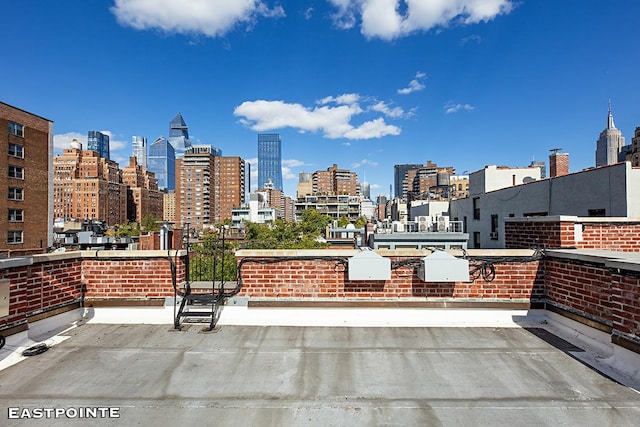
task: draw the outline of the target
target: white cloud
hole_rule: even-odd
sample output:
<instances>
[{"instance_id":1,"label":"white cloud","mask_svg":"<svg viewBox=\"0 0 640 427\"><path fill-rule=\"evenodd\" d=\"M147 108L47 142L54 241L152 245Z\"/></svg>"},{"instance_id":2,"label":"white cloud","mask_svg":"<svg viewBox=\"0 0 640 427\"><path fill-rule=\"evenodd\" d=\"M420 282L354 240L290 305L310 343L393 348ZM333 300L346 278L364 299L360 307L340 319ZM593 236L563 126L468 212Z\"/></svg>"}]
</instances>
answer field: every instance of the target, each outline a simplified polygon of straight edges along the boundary
<instances>
[{"instance_id":1,"label":"white cloud","mask_svg":"<svg viewBox=\"0 0 640 427\"><path fill-rule=\"evenodd\" d=\"M289 167L299 167L305 165L305 164L303 161L295 159L283 159L281 163L286 166Z\"/></svg>"},{"instance_id":2,"label":"white cloud","mask_svg":"<svg viewBox=\"0 0 640 427\"><path fill-rule=\"evenodd\" d=\"M337 10L333 15L334 23L338 28L349 29L356 25L357 17L361 17L361 33L368 38L378 38L389 40L405 36L418 31L426 31L436 27L446 27L451 24L471 24L489 21L499 15L509 13L514 7L513 0L329 0Z\"/></svg>"},{"instance_id":3,"label":"white cloud","mask_svg":"<svg viewBox=\"0 0 640 427\"><path fill-rule=\"evenodd\" d=\"M354 128L344 134L344 137L348 139L366 139L379 138L388 135L399 135L401 132L400 128L392 125L387 125L382 118L378 118L371 121L366 122L357 128Z\"/></svg>"},{"instance_id":4,"label":"white cloud","mask_svg":"<svg viewBox=\"0 0 640 427\"><path fill-rule=\"evenodd\" d=\"M71 142L75 139L82 143L83 149L86 149L87 143L87 134L82 134L78 132L69 132L62 134L54 134L54 150L62 152L65 149L70 148Z\"/></svg>"},{"instance_id":5,"label":"white cloud","mask_svg":"<svg viewBox=\"0 0 640 427\"><path fill-rule=\"evenodd\" d=\"M313 15L314 9L313 7L308 7L303 13L304 18L307 20L311 19Z\"/></svg>"},{"instance_id":6,"label":"white cloud","mask_svg":"<svg viewBox=\"0 0 640 427\"><path fill-rule=\"evenodd\" d=\"M115 5L110 9L120 24L142 30L157 29L168 33L197 34L213 37L223 35L240 23L245 23L250 27L258 17L278 18L285 16L284 9L280 6L270 8L261 0L115 0Z\"/></svg>"},{"instance_id":7,"label":"white cloud","mask_svg":"<svg viewBox=\"0 0 640 427\"><path fill-rule=\"evenodd\" d=\"M398 94L405 95L410 94L410 93L423 90L426 86L421 81L426 78L426 74L422 72L417 72L414 79L410 81L409 86L405 88L399 89L397 91Z\"/></svg>"},{"instance_id":8,"label":"white cloud","mask_svg":"<svg viewBox=\"0 0 640 427\"><path fill-rule=\"evenodd\" d=\"M264 100L246 101L235 108L234 115L240 117L239 122L256 131L261 132L290 127L297 128L299 132L321 132L324 137L332 139L344 138L349 139L365 139L378 138L388 135L397 135L401 132L400 128L386 123L383 118L379 117L356 126L351 123L352 119L356 116L367 112L357 103L360 98L358 94L347 94L337 97L327 97L317 102L321 106L312 108L295 103L287 103L283 101L270 101ZM327 105L333 103L337 105Z\"/></svg>"},{"instance_id":9,"label":"white cloud","mask_svg":"<svg viewBox=\"0 0 640 427\"><path fill-rule=\"evenodd\" d=\"M291 168L284 166L280 169L282 169L282 175L283 179L297 179L298 177L298 175L293 172L292 172Z\"/></svg>"},{"instance_id":10,"label":"white cloud","mask_svg":"<svg viewBox=\"0 0 640 427\"><path fill-rule=\"evenodd\" d=\"M356 23L356 18L355 13L357 9L354 4L354 0L328 0L338 9L335 13L331 15L333 22L334 26L340 29L350 29L354 27Z\"/></svg>"},{"instance_id":11,"label":"white cloud","mask_svg":"<svg viewBox=\"0 0 640 427\"><path fill-rule=\"evenodd\" d=\"M354 163L352 163L351 167L355 169L355 168L359 168L366 165L373 167L377 167L379 163L371 160L365 159L362 160L362 161Z\"/></svg>"},{"instance_id":12,"label":"white cloud","mask_svg":"<svg viewBox=\"0 0 640 427\"><path fill-rule=\"evenodd\" d=\"M54 135L54 149L61 151L70 147L72 140L75 139L82 143L82 147L85 151L87 148L87 133L71 132ZM100 132L109 136L109 146L110 154L119 150L121 150L130 146L129 142L116 139L115 135L113 132L106 130L101 130Z\"/></svg>"},{"instance_id":13,"label":"white cloud","mask_svg":"<svg viewBox=\"0 0 640 427\"><path fill-rule=\"evenodd\" d=\"M382 113L391 118L400 118L404 116L404 110L399 107L391 107L384 102L380 101L372 106L371 108L373 111L377 111Z\"/></svg>"},{"instance_id":14,"label":"white cloud","mask_svg":"<svg viewBox=\"0 0 640 427\"><path fill-rule=\"evenodd\" d=\"M358 94L351 93L349 94L344 94L337 97L329 96L315 102L318 104L325 105L330 103L334 103L338 105L355 105L359 102L361 98Z\"/></svg>"},{"instance_id":15,"label":"white cloud","mask_svg":"<svg viewBox=\"0 0 640 427\"><path fill-rule=\"evenodd\" d=\"M108 130L101 130L100 132L104 134L109 136L109 147L110 153L116 151L117 151L130 146L131 143L127 141L124 141L116 139L116 137L114 133Z\"/></svg>"},{"instance_id":16,"label":"white cloud","mask_svg":"<svg viewBox=\"0 0 640 427\"><path fill-rule=\"evenodd\" d=\"M463 38L460 42L460 45L465 45L469 43L479 44L482 42L482 38L478 35L474 34Z\"/></svg>"},{"instance_id":17,"label":"white cloud","mask_svg":"<svg viewBox=\"0 0 640 427\"><path fill-rule=\"evenodd\" d=\"M449 114L458 112L463 110L466 111L471 111L475 109L475 107L469 104L456 104L452 102L447 102L444 107L445 110L445 114Z\"/></svg>"}]
</instances>

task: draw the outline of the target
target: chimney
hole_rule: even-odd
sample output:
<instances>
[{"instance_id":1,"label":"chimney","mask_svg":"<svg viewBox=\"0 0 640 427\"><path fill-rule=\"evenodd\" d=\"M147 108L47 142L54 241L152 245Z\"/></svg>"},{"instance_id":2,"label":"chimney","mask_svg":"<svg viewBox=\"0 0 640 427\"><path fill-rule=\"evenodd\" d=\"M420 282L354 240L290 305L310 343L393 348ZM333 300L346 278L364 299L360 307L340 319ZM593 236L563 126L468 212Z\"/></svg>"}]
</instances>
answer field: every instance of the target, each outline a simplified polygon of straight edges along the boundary
<instances>
[{"instance_id":1,"label":"chimney","mask_svg":"<svg viewBox=\"0 0 640 427\"><path fill-rule=\"evenodd\" d=\"M549 174L550 178L558 177L569 174L569 157L568 153L558 153L562 148L555 148L550 150L552 153L549 157Z\"/></svg>"}]
</instances>

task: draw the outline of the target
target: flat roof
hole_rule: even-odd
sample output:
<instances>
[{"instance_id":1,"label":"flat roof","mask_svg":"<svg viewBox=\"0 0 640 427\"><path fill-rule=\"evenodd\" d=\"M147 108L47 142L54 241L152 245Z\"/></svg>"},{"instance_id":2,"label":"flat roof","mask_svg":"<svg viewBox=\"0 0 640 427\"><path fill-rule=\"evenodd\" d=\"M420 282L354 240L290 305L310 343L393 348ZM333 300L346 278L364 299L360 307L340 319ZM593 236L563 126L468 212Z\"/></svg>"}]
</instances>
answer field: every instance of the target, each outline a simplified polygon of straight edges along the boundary
<instances>
[{"instance_id":1,"label":"flat roof","mask_svg":"<svg viewBox=\"0 0 640 427\"><path fill-rule=\"evenodd\" d=\"M65 425L84 408L117 408L118 421L127 425L183 425L190 423L222 425L324 426L417 425L635 425L640 416L640 377L636 372L618 375L604 363L613 359L609 346L590 339L575 341L578 334L557 322L555 314L542 311L385 309L253 309L246 306L224 306L217 328L205 333L201 324L188 325L181 332L171 329L172 307L139 309L85 309L84 320L63 332L35 337L52 345L48 351L0 370L0 402L4 416L34 414L34 409L59 408L67 412L48 421L47 425ZM0 352L0 362L22 347L9 341ZM92 425L113 424L113 419L97 418L90 421ZM141 324L141 316L153 323L155 313L164 324ZM628 359L631 366L640 359Z\"/></svg>"}]
</instances>

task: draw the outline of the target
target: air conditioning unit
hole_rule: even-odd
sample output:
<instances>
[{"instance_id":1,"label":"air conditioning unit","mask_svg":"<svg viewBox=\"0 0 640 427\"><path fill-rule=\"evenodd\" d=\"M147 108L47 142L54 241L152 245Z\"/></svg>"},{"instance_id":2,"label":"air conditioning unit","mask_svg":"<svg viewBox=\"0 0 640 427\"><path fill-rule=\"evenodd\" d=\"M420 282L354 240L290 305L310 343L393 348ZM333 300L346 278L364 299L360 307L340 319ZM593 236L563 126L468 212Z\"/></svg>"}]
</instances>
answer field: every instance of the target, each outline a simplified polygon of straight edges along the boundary
<instances>
[{"instance_id":1,"label":"air conditioning unit","mask_svg":"<svg viewBox=\"0 0 640 427\"><path fill-rule=\"evenodd\" d=\"M498 238L498 233L497 231L495 232L490 232L490 239L495 240L499 239Z\"/></svg>"},{"instance_id":2,"label":"air conditioning unit","mask_svg":"<svg viewBox=\"0 0 640 427\"><path fill-rule=\"evenodd\" d=\"M443 216L439 216L437 219L437 231L440 232L446 232L448 227L448 218L447 218Z\"/></svg>"},{"instance_id":3,"label":"air conditioning unit","mask_svg":"<svg viewBox=\"0 0 640 427\"><path fill-rule=\"evenodd\" d=\"M418 231L421 232L428 232L429 230L429 224L426 222L419 222L418 225Z\"/></svg>"}]
</instances>

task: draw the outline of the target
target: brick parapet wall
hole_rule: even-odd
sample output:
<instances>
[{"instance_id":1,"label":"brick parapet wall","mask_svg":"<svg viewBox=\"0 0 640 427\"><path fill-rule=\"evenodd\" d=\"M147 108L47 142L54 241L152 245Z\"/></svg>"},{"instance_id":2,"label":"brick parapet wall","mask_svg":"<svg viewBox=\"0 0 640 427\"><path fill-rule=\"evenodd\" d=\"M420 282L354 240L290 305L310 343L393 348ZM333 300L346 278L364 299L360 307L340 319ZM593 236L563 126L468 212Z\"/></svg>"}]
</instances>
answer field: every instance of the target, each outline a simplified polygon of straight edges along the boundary
<instances>
[{"instance_id":1,"label":"brick parapet wall","mask_svg":"<svg viewBox=\"0 0 640 427\"><path fill-rule=\"evenodd\" d=\"M546 302L548 307L556 307L606 326L612 334L640 345L640 265L631 261L621 261L622 253L606 257L600 252L549 250L544 260L535 261L524 256L520 262L513 258L508 262L496 262L495 280L488 281L481 278L469 283L437 283L421 282L413 266L405 266L393 269L390 280L357 281L348 279L347 265L327 259L295 259L295 254L279 253L275 258L259 251L237 251L238 260L249 258L275 260L271 263L245 262L242 269L243 288L240 295L251 300L318 300L421 301L426 302L451 301L481 307L483 302ZM0 317L0 333L16 324L26 323L31 316L78 303L84 295L87 304L100 300L116 301L161 299L173 296L170 265L166 251L84 251L55 255L38 255L26 258L0 261L0 277L10 289L10 310L8 316ZM185 281L185 251L179 251L177 258L177 282ZM424 254L386 255L395 261L421 258ZM317 256L325 255L334 256L333 251L316 251ZM349 258L355 251L343 251L341 257ZM489 255L498 260L498 254L493 252Z\"/></svg>"},{"instance_id":2,"label":"brick parapet wall","mask_svg":"<svg viewBox=\"0 0 640 427\"><path fill-rule=\"evenodd\" d=\"M480 278L472 282L443 283L423 282L418 278L416 269L412 266L403 266L392 270L390 280L349 280L347 266L334 260L323 259L327 254L320 252L317 259L295 259L274 255L274 251L265 251L262 255L259 250L250 255L245 255L240 250L237 256L240 260L244 259L241 272L242 284L241 296L253 299L311 299L315 298L334 299L387 299L426 300L435 299L511 301L541 301L544 297L544 275L539 261L528 260L496 265L495 280L487 281ZM392 261L420 260L420 255L391 257Z\"/></svg>"},{"instance_id":3,"label":"brick parapet wall","mask_svg":"<svg viewBox=\"0 0 640 427\"><path fill-rule=\"evenodd\" d=\"M0 286L9 286L9 316L0 317L0 331L26 322L32 316L75 304L79 304L83 299L88 304L98 300L124 300L128 299L145 300L173 296L171 268L167 257L168 251L80 251L61 254L44 255L0 261L0 280L4 279ZM186 251L179 251L176 259L178 283L184 281L186 276L185 263Z\"/></svg>"},{"instance_id":4,"label":"brick parapet wall","mask_svg":"<svg viewBox=\"0 0 640 427\"><path fill-rule=\"evenodd\" d=\"M640 220L621 218L589 218L567 217L542 217L538 218L505 218L505 247L509 249L524 248L539 248L548 249L567 248L590 249L630 252L640 252ZM576 233L576 227L580 229Z\"/></svg>"},{"instance_id":5,"label":"brick parapet wall","mask_svg":"<svg viewBox=\"0 0 640 427\"><path fill-rule=\"evenodd\" d=\"M633 343L635 348L640 348L640 265L636 262L623 261L623 255L611 251L609 257L598 251L596 256L580 250L570 251L548 251L545 261L545 283L547 308L556 307L602 325L604 329L614 335L621 336Z\"/></svg>"},{"instance_id":6,"label":"brick parapet wall","mask_svg":"<svg viewBox=\"0 0 640 427\"><path fill-rule=\"evenodd\" d=\"M62 306L78 302L82 296L81 265L81 259L77 257L54 257L42 255L21 259L19 263L12 259L4 262L9 268L0 269L0 278L3 282L2 286L9 286L9 316L0 317L0 329L26 322L27 317Z\"/></svg>"}]
</instances>

